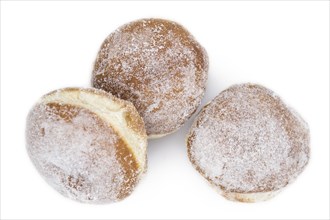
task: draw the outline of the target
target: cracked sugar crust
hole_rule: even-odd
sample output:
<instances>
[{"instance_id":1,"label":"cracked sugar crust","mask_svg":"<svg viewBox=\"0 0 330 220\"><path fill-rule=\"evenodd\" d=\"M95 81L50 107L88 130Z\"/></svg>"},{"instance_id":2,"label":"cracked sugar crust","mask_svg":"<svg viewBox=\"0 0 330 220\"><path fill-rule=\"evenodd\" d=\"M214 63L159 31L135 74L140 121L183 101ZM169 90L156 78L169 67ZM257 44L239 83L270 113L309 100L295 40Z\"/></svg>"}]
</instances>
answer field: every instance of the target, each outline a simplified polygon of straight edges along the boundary
<instances>
[{"instance_id":1,"label":"cracked sugar crust","mask_svg":"<svg viewBox=\"0 0 330 220\"><path fill-rule=\"evenodd\" d=\"M33 163L39 172L48 183L60 193L65 196L81 202L98 203L114 202L122 199L131 194L146 168L146 164L141 164L123 136L118 132L117 128L99 115L89 109L74 104L70 104L63 100L64 93L69 93L71 98L78 94L82 100L86 92L95 99L101 96L111 98L107 93L93 89L82 89L68 88L50 93L43 97L33 108L30 112L27 119L26 139L27 143L27 151ZM132 111L126 103L113 97L120 107ZM146 147L146 135L144 130L144 141L143 146ZM54 96L54 99L48 99L49 96Z\"/></svg>"},{"instance_id":2,"label":"cracked sugar crust","mask_svg":"<svg viewBox=\"0 0 330 220\"><path fill-rule=\"evenodd\" d=\"M208 67L208 58L206 52L187 30L177 23L160 19L142 19L127 24L119 28L105 39L101 47L94 65L92 83L94 87L105 90L120 98L131 101L135 106L142 117L143 117L148 135L152 137L161 136L173 132L182 126L195 111L200 104L205 91Z\"/></svg>"},{"instance_id":3,"label":"cracked sugar crust","mask_svg":"<svg viewBox=\"0 0 330 220\"><path fill-rule=\"evenodd\" d=\"M310 138L308 125L295 111L290 108L275 94L267 88L254 84L241 84L233 86L219 94L216 98L203 108L194 123L187 138L188 156L194 167L213 185L225 192L246 193L252 193L276 191L284 187L299 175L307 164L309 159L309 146Z\"/></svg>"}]
</instances>

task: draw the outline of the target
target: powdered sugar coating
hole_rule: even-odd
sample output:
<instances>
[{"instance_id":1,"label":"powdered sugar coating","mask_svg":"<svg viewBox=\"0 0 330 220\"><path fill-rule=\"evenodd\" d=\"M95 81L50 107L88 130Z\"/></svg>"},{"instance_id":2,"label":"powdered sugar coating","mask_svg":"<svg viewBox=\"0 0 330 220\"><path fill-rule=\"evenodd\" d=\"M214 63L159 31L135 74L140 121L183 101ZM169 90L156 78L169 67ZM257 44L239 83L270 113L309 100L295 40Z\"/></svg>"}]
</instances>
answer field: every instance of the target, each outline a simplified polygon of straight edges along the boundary
<instances>
[{"instance_id":1,"label":"powdered sugar coating","mask_svg":"<svg viewBox=\"0 0 330 220\"><path fill-rule=\"evenodd\" d=\"M259 85L251 84L243 84L233 86L219 94L213 101L203 108L191 129L187 141L189 158L197 170L212 184L218 187L225 192L248 193L268 192L279 190L295 179L302 171L308 162L309 156L309 130L307 125L299 115L286 106L280 98L271 91Z\"/></svg>"},{"instance_id":2,"label":"powdered sugar coating","mask_svg":"<svg viewBox=\"0 0 330 220\"><path fill-rule=\"evenodd\" d=\"M170 133L178 129L195 111L199 105L204 94L207 77L208 63L208 59L205 51L196 40L192 37L188 31L178 24L173 22L159 19L144 19L132 22L121 27L107 37L103 43L97 57L94 68L93 75L93 86L104 90L110 92L120 98L131 101L135 106L144 120L148 136L156 136Z\"/></svg>"},{"instance_id":3,"label":"powdered sugar coating","mask_svg":"<svg viewBox=\"0 0 330 220\"><path fill-rule=\"evenodd\" d=\"M47 95L36 104L28 116L26 133L27 149L30 157L37 169L49 184L53 186L56 190L65 196L82 202L97 203L113 202L124 198L132 192L140 177L143 172L145 167L140 167L133 155L127 147L123 138L110 124L95 113L85 108L59 101L62 94L75 89L68 89L64 90L57 90L55 95L59 97L59 100L55 102L46 102ZM97 97L99 92L89 89L83 92L87 92Z\"/></svg>"}]
</instances>

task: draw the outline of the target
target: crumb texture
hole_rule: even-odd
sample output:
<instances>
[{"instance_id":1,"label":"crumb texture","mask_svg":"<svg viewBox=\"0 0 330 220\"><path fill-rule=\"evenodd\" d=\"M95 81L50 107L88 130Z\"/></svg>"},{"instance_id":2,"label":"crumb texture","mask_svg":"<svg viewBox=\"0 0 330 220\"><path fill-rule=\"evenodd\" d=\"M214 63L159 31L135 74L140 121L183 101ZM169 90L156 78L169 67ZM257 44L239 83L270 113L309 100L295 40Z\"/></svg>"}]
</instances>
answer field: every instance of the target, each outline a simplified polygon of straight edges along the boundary
<instances>
[{"instance_id":1,"label":"crumb texture","mask_svg":"<svg viewBox=\"0 0 330 220\"><path fill-rule=\"evenodd\" d=\"M207 77L208 63L208 59L205 51L187 30L178 24L173 22L159 19L142 19L125 25L119 28L107 37L103 43L98 54L94 67L92 83L94 87L107 91L120 98L131 101L135 106L142 117L143 117L148 135L153 135L155 136L170 133L176 130L193 114L199 105L204 94Z\"/></svg>"},{"instance_id":2,"label":"crumb texture","mask_svg":"<svg viewBox=\"0 0 330 220\"><path fill-rule=\"evenodd\" d=\"M309 159L309 130L307 125L299 115L291 109L275 94L264 87L254 84L243 84L233 86L219 94L214 100L202 109L189 134L187 141L189 158L197 170L212 184L217 186L225 192L246 193L266 192L279 190L295 179L302 171Z\"/></svg>"}]
</instances>

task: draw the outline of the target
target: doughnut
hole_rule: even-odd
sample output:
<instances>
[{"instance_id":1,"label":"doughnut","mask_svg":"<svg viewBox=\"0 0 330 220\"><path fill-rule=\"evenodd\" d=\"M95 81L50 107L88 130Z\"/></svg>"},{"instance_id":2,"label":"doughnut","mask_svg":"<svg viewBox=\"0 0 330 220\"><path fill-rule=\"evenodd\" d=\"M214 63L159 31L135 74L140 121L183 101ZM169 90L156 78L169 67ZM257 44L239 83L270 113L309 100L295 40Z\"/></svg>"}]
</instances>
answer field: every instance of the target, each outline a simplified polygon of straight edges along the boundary
<instances>
[{"instance_id":1,"label":"doughnut","mask_svg":"<svg viewBox=\"0 0 330 220\"><path fill-rule=\"evenodd\" d=\"M267 200L274 196L290 183L294 181L308 163L310 151L309 147L310 139L308 124L293 109L289 107L272 91L260 85L248 83L232 86L221 93L202 109L191 128L187 137L187 146L188 156L194 168L213 186L226 198L230 200L244 202L255 202Z\"/></svg>"},{"instance_id":2,"label":"doughnut","mask_svg":"<svg viewBox=\"0 0 330 220\"><path fill-rule=\"evenodd\" d=\"M88 89L80 88L67 88L57 90L45 95L37 102L28 115L26 129L26 147L31 160L43 178L56 190L63 195L80 202L93 203L108 203L118 201L130 195L145 172L147 167L146 149L147 145L147 137L143 121L133 105L129 102L117 98L106 92L92 88Z\"/></svg>"},{"instance_id":3,"label":"doughnut","mask_svg":"<svg viewBox=\"0 0 330 220\"><path fill-rule=\"evenodd\" d=\"M184 27L174 22L161 19L141 19L124 25L120 27L105 39L98 53L94 66L92 77L92 86L109 92L119 98L130 101L133 103L144 120L148 137L153 138L164 136L177 130L190 118L200 104L205 91L208 67L208 58L205 50Z\"/></svg>"}]
</instances>

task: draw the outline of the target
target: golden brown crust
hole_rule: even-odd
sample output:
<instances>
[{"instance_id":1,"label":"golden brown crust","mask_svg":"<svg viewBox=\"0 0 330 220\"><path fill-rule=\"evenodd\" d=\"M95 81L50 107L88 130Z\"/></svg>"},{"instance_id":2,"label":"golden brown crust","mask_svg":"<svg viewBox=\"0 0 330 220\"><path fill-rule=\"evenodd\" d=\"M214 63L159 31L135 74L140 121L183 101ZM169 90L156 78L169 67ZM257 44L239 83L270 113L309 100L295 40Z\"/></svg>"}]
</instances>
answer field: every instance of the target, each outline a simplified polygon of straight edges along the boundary
<instances>
[{"instance_id":1,"label":"golden brown crust","mask_svg":"<svg viewBox=\"0 0 330 220\"><path fill-rule=\"evenodd\" d=\"M187 145L188 157L197 171L213 185L220 189L224 196L229 195L230 199L245 201L256 201L270 198L272 193L281 189L296 178L302 171L308 162L309 154L309 131L307 125L299 115L285 104L276 94L262 86L254 84L243 84L233 86L219 94L214 100L202 109L194 123L187 137Z\"/></svg>"},{"instance_id":2,"label":"golden brown crust","mask_svg":"<svg viewBox=\"0 0 330 220\"><path fill-rule=\"evenodd\" d=\"M204 94L208 67L208 59L205 51L196 41L185 28L178 24L173 22L161 19L144 19L132 22L121 27L106 38L101 47L94 65L92 83L94 87L102 89L120 98L131 101L135 106L145 121L148 136L159 136L170 133L178 129L196 110Z\"/></svg>"},{"instance_id":3,"label":"golden brown crust","mask_svg":"<svg viewBox=\"0 0 330 220\"><path fill-rule=\"evenodd\" d=\"M138 174L141 174L139 170L139 166L137 161L130 149L122 138L120 138L117 143L116 146L117 157L120 163L123 168L125 175L124 181L121 187L120 192L118 195L118 199L122 199L126 197L131 194L132 190L136 185L138 181ZM131 163L126 162L131 160Z\"/></svg>"},{"instance_id":4,"label":"golden brown crust","mask_svg":"<svg viewBox=\"0 0 330 220\"><path fill-rule=\"evenodd\" d=\"M49 112L58 116L59 116L59 120L61 119L69 123L69 122L73 121L72 120L77 114L79 110L78 108L72 105L66 104L61 104L53 102L52 102L45 104L48 106Z\"/></svg>"}]
</instances>

